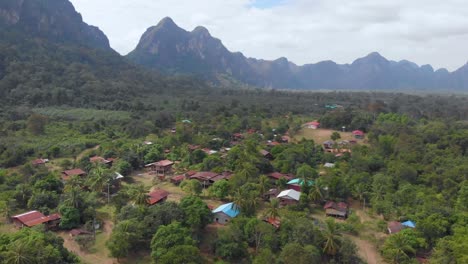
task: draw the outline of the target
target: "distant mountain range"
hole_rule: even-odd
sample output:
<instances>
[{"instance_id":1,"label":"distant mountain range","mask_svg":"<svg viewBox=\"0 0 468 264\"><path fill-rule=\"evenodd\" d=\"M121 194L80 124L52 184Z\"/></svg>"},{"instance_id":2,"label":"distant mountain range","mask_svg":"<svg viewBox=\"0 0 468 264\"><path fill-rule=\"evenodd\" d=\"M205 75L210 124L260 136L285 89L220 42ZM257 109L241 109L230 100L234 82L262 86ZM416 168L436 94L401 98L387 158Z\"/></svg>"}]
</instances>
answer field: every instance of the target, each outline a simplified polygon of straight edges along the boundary
<instances>
[{"instance_id":1,"label":"distant mountain range","mask_svg":"<svg viewBox=\"0 0 468 264\"><path fill-rule=\"evenodd\" d=\"M419 66L414 63L405 60L397 62L386 59L377 53L372 53L349 64L338 64L332 61L327 61L299 66L283 58L272 61L248 58L239 52L230 52L219 39L213 38L205 27L197 27L190 32L178 27L171 18L165 18L157 25L146 30L136 48L124 58L112 49L105 34L96 27L86 24L69 0L1 0L0 5L0 43L6 51L11 51L11 46L20 51L15 56L32 52L39 57L44 47L41 42L56 45L54 49L47 48L50 53L64 61L73 62L83 62L97 64L110 64L126 67L128 61L165 73L177 73L201 75L215 83L229 84L242 83L254 86L281 89L307 89L352 90L433 91L468 91L468 64L453 72L449 72L445 69L434 70L430 65ZM7 61L3 61L0 53L0 80L8 71ZM39 60L22 55L21 60L35 63ZM90 54L93 59L83 57L83 52ZM13 62L18 59L8 58Z\"/></svg>"},{"instance_id":2,"label":"distant mountain range","mask_svg":"<svg viewBox=\"0 0 468 264\"><path fill-rule=\"evenodd\" d=\"M327 61L299 66L283 58L272 61L248 58L239 52L230 52L219 39L212 37L206 28L200 26L189 32L177 26L172 19L167 17L162 20L158 25L151 27L145 32L136 48L126 57L138 64L170 73L185 73L200 74L214 81L219 81L229 77L247 84L262 87L285 89L379 90L393 90L404 91L413 90L438 91L451 90L466 91L468 87L468 64L451 73L445 69L434 70L431 65L419 66L412 62L404 60L399 62L388 60L378 53L374 52L349 64L338 64L332 61Z\"/></svg>"}]
</instances>

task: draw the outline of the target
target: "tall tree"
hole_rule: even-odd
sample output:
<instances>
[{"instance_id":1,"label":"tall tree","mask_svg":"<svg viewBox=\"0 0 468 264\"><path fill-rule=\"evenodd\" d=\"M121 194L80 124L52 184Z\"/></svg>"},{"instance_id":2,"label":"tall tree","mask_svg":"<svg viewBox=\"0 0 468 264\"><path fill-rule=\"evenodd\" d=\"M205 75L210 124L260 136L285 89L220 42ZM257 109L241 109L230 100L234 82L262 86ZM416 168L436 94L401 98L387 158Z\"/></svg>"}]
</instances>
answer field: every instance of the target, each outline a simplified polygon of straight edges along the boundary
<instances>
[{"instance_id":1,"label":"tall tree","mask_svg":"<svg viewBox=\"0 0 468 264\"><path fill-rule=\"evenodd\" d=\"M323 249L324 253L329 254L327 255L333 256L338 252L340 244L341 236L341 235L338 230L337 226L334 220L332 219L327 219L325 223L326 224L323 233L325 240L324 244L323 245Z\"/></svg>"}]
</instances>

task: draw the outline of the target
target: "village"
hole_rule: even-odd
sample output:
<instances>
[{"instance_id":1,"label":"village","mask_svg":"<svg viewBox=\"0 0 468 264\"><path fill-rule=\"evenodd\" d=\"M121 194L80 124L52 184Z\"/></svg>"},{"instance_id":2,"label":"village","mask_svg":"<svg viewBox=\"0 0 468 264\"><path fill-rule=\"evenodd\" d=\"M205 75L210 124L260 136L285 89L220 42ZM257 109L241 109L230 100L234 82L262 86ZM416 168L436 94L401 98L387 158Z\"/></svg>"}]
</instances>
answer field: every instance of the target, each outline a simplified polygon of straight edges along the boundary
<instances>
[{"instance_id":1,"label":"village","mask_svg":"<svg viewBox=\"0 0 468 264\"><path fill-rule=\"evenodd\" d=\"M202 198L211 213L211 223L206 228L207 232L212 232L230 225L231 221L240 215L254 216L278 230L282 227L282 213L291 210L311 210L307 217L314 220L319 229L324 229L324 221L328 218L341 223L346 223L349 216L358 217L357 224L361 227L365 219L381 225L382 218L376 215L371 217L367 213L365 200L341 199L329 199L337 196L326 184L328 175L333 174L341 163L347 161L352 154L355 146L366 145L367 140L364 132L360 130L344 132L322 129L318 120L302 124L300 132L292 137L286 130L284 134L274 134L272 140L265 140L263 134L253 129L232 134L227 143L215 144L224 140L220 138L212 138L213 147L191 144L184 145L186 153L192 157L201 156L189 170L183 166L181 160L170 159L173 148L163 149L159 159L145 164L141 170L136 170L130 173L115 168L114 164L120 159L116 156L101 156L97 153L104 153L98 145L83 154L83 159L88 158L85 167L76 167L60 171L61 182L66 186L80 182L88 182L89 174L108 174L107 179L99 179L98 188L102 193L105 210L109 210L111 201L133 185L141 186L145 191L143 202L129 199L130 204L142 204L149 207L156 206L170 201L179 203L184 197L195 195ZM59 232L66 242L66 246L88 262L98 260L103 263L114 263L107 250L98 252L86 249L82 241L96 240L96 232L99 239L109 240L115 221L110 213L100 214L102 219L93 219L92 227L75 224L71 229L64 228L60 223L62 217L59 212L44 212L35 210L10 216L15 228L30 228L42 225L48 230ZM305 151L309 159L318 153L327 157L320 160L328 160L315 168L308 165L298 165L297 170L277 168L279 157L285 158L282 151L304 141L305 140L321 140L320 145L309 142L305 145L313 148ZM249 165L241 164L248 167L231 171L225 169L229 166L218 166L232 160L234 166L239 166L238 162L248 151L256 153L252 162L261 163L264 168L262 175L257 181L256 197L251 198L249 192L243 193L229 189L235 186L241 186L249 182L248 178L256 174ZM369 243L364 236L352 232L348 235L360 247L358 254L368 263L384 263L375 247ZM390 234L394 234L406 228L416 228L416 224L409 219L405 221L389 221L386 230L377 237L381 239ZM32 161L31 165L36 168L56 169L55 161L41 158ZM192 126L191 121L185 120L176 128L170 129L169 134L176 134L180 128L184 129ZM142 148L151 148L155 143L149 140L140 143ZM93 186L86 184L80 187L81 192L90 190ZM246 203L254 203L253 209ZM126 263L133 263L130 258ZM205 254L211 254L209 249Z\"/></svg>"}]
</instances>

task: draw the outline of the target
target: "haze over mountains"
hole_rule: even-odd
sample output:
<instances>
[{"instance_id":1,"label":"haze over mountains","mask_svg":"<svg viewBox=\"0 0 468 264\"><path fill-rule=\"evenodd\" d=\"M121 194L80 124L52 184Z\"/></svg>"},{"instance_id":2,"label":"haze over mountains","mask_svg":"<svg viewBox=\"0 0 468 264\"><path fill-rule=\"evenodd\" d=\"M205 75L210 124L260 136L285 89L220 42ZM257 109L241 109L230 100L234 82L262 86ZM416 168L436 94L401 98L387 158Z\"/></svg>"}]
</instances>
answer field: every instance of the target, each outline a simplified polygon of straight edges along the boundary
<instances>
[{"instance_id":1,"label":"haze over mountains","mask_svg":"<svg viewBox=\"0 0 468 264\"><path fill-rule=\"evenodd\" d=\"M230 52L219 39L213 38L205 27L198 27L191 31L187 31L179 27L169 18L165 18L157 25L148 29L143 35L137 47L125 57L134 63L166 73L177 73L201 75L216 83L239 82L254 86L281 89L311 89L346 90L437 91L468 91L468 64L451 73L444 69L435 70L429 65L420 66L408 61L391 61L376 53L372 53L349 64L337 64L332 61L327 61L299 66L283 58L272 61L248 58L239 52ZM120 65L127 68L125 60L112 49L105 34L96 27L86 24L68 0L5 0L0 2L0 28L5 35L0 42L9 43L4 45L9 48L12 43L20 43L22 39L38 44L38 39L58 46L51 49L73 46L76 50L65 49L70 54L66 55L67 63L84 60L81 52L90 50L101 59L93 58L93 63ZM37 45L28 46L28 52L40 53ZM7 69L6 62L0 61L0 80L3 76L2 69ZM311 47L309 52L320 52ZM23 60L32 60L24 56ZM55 52L48 47L49 52ZM20 39L18 34L23 34Z\"/></svg>"},{"instance_id":2,"label":"haze over mountains","mask_svg":"<svg viewBox=\"0 0 468 264\"><path fill-rule=\"evenodd\" d=\"M149 28L143 35L137 47L126 56L136 63L163 71L200 74L214 80L230 76L242 82L256 86L274 88L301 89L386 90L463 90L468 88L468 64L450 74L446 69L435 70L429 65L419 66L412 62L404 60L399 62L388 60L378 53L372 53L349 64L340 65L332 61L327 61L299 66L289 61L285 57L272 61L249 58L238 52L231 52L225 48L220 40L212 37L206 28L198 27L190 32L178 27L171 18L166 17L158 25ZM311 46L311 52L315 52Z\"/></svg>"}]
</instances>

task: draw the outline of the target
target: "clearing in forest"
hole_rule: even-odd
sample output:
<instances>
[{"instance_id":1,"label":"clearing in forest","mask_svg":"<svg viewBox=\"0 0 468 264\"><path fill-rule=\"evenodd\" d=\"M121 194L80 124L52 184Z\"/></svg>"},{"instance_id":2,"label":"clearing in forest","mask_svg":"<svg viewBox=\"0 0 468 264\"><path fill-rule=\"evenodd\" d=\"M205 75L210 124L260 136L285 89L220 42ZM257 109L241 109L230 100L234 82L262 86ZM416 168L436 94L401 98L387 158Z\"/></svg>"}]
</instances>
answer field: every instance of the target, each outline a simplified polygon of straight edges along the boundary
<instances>
[{"instance_id":1,"label":"clearing in forest","mask_svg":"<svg viewBox=\"0 0 468 264\"><path fill-rule=\"evenodd\" d=\"M333 132L339 132L341 137L340 141L341 140L351 140L355 139L352 133L350 132L340 132L335 130L329 129L316 129L304 128L299 131L294 137L295 141L299 141L304 138L310 140L314 140L316 144L321 144L326 141L329 140ZM364 141L362 140L357 140L358 143L362 143Z\"/></svg>"}]
</instances>

